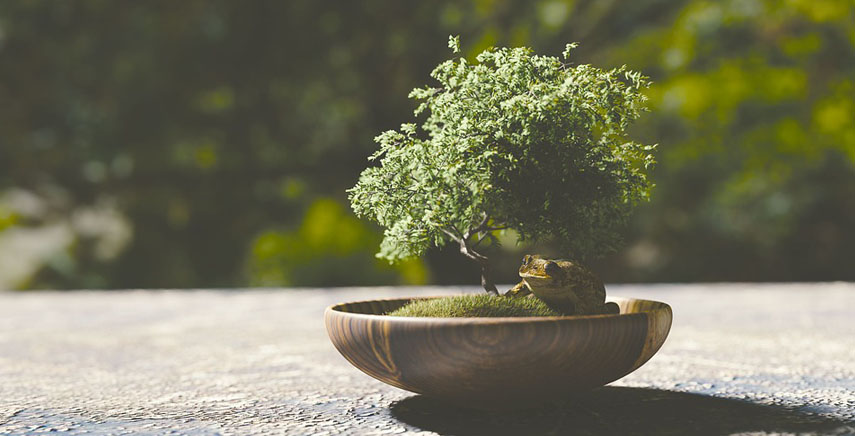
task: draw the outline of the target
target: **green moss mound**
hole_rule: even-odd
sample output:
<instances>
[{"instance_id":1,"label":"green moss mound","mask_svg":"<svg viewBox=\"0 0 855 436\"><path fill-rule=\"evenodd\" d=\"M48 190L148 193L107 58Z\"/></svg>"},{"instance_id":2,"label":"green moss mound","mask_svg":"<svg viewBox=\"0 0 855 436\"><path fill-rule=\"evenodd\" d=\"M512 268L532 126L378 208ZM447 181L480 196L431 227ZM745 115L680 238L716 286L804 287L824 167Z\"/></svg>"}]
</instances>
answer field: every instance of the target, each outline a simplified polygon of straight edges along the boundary
<instances>
[{"instance_id":1,"label":"green moss mound","mask_svg":"<svg viewBox=\"0 0 855 436\"><path fill-rule=\"evenodd\" d=\"M551 309L543 302L535 298L517 298L498 296L494 296L487 294L474 294L423 300L417 300L386 314L392 316L415 317L525 317L548 316L561 316L558 312Z\"/></svg>"}]
</instances>

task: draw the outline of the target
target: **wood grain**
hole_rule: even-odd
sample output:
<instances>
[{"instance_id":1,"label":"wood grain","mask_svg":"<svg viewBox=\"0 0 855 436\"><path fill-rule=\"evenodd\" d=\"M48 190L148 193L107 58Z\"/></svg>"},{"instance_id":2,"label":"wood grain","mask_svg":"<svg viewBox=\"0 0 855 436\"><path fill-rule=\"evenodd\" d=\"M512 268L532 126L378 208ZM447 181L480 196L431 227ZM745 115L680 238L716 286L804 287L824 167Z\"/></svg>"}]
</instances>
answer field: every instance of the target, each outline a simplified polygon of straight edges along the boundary
<instances>
[{"instance_id":1,"label":"wood grain","mask_svg":"<svg viewBox=\"0 0 855 436\"><path fill-rule=\"evenodd\" d=\"M413 299L406 299L376 300L333 305L325 310L325 322L328 334L334 345L349 362L372 377L396 387L476 408L497 410L533 407L542 402L577 394L621 378L646 362L663 344L670 329L672 314L670 306L657 301L609 297L621 307L620 315L523 318L408 318L381 315L406 304Z\"/></svg>"}]
</instances>

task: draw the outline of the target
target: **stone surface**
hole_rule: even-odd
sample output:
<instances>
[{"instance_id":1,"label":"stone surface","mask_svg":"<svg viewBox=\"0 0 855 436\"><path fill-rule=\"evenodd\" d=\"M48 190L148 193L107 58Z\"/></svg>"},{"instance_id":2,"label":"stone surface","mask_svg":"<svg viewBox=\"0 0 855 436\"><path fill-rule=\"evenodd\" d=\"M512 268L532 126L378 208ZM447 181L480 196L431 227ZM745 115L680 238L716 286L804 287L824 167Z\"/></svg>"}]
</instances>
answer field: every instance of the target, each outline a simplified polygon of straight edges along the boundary
<instances>
[{"instance_id":1,"label":"stone surface","mask_svg":"<svg viewBox=\"0 0 855 436\"><path fill-rule=\"evenodd\" d=\"M855 284L614 285L607 287L609 294L667 301L674 308L674 322L669 340L653 359L633 374L589 395L525 412L496 414L459 410L379 383L350 366L332 347L323 329L323 308L338 301L478 291L474 288L372 288L226 291L161 291L0 293L0 435L81 434L249 434L264 433L317 434L603 434L855 434Z\"/></svg>"}]
</instances>

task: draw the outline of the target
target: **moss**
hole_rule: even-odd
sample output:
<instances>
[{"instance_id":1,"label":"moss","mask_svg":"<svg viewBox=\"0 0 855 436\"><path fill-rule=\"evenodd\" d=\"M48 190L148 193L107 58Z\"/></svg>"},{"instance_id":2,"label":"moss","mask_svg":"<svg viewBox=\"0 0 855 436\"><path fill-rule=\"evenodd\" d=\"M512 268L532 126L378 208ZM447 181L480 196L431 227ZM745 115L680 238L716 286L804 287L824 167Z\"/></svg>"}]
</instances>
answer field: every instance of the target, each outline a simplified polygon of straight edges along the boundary
<instances>
[{"instance_id":1,"label":"moss","mask_svg":"<svg viewBox=\"0 0 855 436\"><path fill-rule=\"evenodd\" d=\"M535 298L514 298L481 294L474 294L423 300L417 300L387 314L391 316L418 317L523 317L546 316L561 316L557 312L551 309L542 301Z\"/></svg>"}]
</instances>

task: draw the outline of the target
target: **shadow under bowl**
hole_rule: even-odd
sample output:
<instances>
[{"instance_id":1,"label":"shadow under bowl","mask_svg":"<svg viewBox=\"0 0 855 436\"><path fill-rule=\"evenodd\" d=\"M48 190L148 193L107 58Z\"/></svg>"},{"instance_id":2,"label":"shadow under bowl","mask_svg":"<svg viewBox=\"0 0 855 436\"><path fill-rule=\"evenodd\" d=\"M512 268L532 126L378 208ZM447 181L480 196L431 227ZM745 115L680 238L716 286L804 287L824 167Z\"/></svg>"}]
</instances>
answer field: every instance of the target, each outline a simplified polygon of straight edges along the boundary
<instances>
[{"instance_id":1,"label":"shadow under bowl","mask_svg":"<svg viewBox=\"0 0 855 436\"><path fill-rule=\"evenodd\" d=\"M489 318L430 318L396 317L383 315L416 299L410 298L365 301L333 305L325 310L325 323L330 339L341 354L352 364L367 374L392 386L474 408L493 410L528 408L544 402L567 397L607 384L632 372L652 357L664 343L673 320L670 305L652 300L611 297L607 299L620 305L620 314L584 316Z\"/></svg>"}]
</instances>

